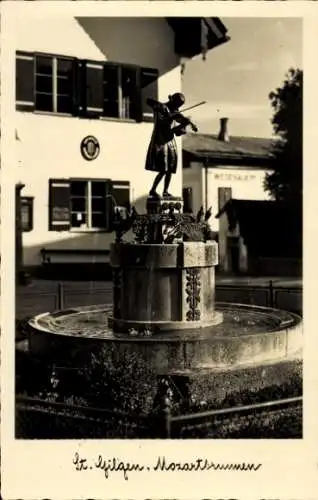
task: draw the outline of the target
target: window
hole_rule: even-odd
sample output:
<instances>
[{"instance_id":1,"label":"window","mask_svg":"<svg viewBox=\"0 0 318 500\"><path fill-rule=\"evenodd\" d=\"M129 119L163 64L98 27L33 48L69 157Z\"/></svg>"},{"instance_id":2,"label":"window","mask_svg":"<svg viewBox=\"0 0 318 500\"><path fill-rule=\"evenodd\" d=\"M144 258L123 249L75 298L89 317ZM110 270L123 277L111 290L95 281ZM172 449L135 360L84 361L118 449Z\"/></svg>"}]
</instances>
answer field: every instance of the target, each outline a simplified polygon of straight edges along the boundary
<instances>
[{"instance_id":1,"label":"window","mask_svg":"<svg viewBox=\"0 0 318 500\"><path fill-rule=\"evenodd\" d=\"M183 188L183 199L184 203L183 212L186 213L192 213L193 211L193 191L191 187L185 187L187 188Z\"/></svg>"},{"instance_id":2,"label":"window","mask_svg":"<svg viewBox=\"0 0 318 500\"><path fill-rule=\"evenodd\" d=\"M139 111L138 106L138 95L139 91L138 84L138 69L131 67L111 65L105 65L104 70L103 85L104 89L103 98L104 102L103 111L103 116L116 118L137 120Z\"/></svg>"},{"instance_id":3,"label":"window","mask_svg":"<svg viewBox=\"0 0 318 500\"><path fill-rule=\"evenodd\" d=\"M110 231L113 214L115 205L129 207L129 195L130 191L129 182L93 179L89 180L79 179L58 179L49 181L49 229L53 231L62 231L74 229L83 230L99 230Z\"/></svg>"},{"instance_id":4,"label":"window","mask_svg":"<svg viewBox=\"0 0 318 500\"><path fill-rule=\"evenodd\" d=\"M222 209L227 202L232 198L232 188L230 187L219 187L218 190L218 211L222 210Z\"/></svg>"},{"instance_id":5,"label":"window","mask_svg":"<svg viewBox=\"0 0 318 500\"><path fill-rule=\"evenodd\" d=\"M58 56L17 52L16 61L16 104L18 110L51 112L91 118L105 117L138 121L153 121L153 115L146 103L148 98L158 99L158 71L154 69L106 62L81 60Z\"/></svg>"},{"instance_id":6,"label":"window","mask_svg":"<svg viewBox=\"0 0 318 500\"><path fill-rule=\"evenodd\" d=\"M107 182L103 181L70 181L70 199L71 221L71 227L76 228L91 229L106 228L107 216L107 197L111 196L107 189Z\"/></svg>"},{"instance_id":7,"label":"window","mask_svg":"<svg viewBox=\"0 0 318 500\"><path fill-rule=\"evenodd\" d=\"M73 105L72 95L73 93L73 68L74 62L70 59L64 59L55 57L35 56L35 108L41 111L51 111L57 113L72 113Z\"/></svg>"},{"instance_id":8,"label":"window","mask_svg":"<svg viewBox=\"0 0 318 500\"><path fill-rule=\"evenodd\" d=\"M33 227L33 197L21 197L20 200L21 225L21 228L23 232L28 232L32 231Z\"/></svg>"}]
</instances>

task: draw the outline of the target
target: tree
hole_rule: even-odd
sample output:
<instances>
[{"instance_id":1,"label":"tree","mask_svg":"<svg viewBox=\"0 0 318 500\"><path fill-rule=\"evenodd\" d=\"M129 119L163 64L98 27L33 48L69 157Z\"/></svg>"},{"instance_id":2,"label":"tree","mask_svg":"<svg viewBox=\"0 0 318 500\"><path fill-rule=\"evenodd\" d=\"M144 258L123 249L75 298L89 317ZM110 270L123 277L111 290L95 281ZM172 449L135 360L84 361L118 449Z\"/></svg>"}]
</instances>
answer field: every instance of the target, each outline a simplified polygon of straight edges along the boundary
<instances>
[{"instance_id":1,"label":"tree","mask_svg":"<svg viewBox=\"0 0 318 500\"><path fill-rule=\"evenodd\" d=\"M274 163L273 168L273 173L266 175L265 184L265 189L270 192L274 199L288 201L293 203L302 202L302 172L303 168L302 139L303 128L302 124L303 102L303 72L299 69L290 69L286 75L285 79L281 87L270 93L269 96L274 112L272 122L275 135L278 137L273 146Z\"/></svg>"}]
</instances>

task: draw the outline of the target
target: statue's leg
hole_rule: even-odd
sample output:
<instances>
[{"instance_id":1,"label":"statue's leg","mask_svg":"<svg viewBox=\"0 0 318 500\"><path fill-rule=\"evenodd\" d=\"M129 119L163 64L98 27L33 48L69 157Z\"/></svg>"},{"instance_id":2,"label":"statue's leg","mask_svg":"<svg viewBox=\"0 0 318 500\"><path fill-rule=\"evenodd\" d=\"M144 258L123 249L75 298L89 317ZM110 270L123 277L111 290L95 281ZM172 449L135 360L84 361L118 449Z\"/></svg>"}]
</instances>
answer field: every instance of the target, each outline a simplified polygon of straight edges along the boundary
<instances>
[{"instance_id":1,"label":"statue's leg","mask_svg":"<svg viewBox=\"0 0 318 500\"><path fill-rule=\"evenodd\" d=\"M149 193L150 196L159 197L159 195L156 191L156 189L158 186L160 182L163 178L165 174L164 172L159 172L155 178L151 189Z\"/></svg>"},{"instance_id":2,"label":"statue's leg","mask_svg":"<svg viewBox=\"0 0 318 500\"><path fill-rule=\"evenodd\" d=\"M169 144L167 148L167 165L164 186L163 196L166 198L171 198L172 196L168 191L170 184L172 176L172 173L176 172L177 166L177 147L175 142L174 140L169 143Z\"/></svg>"},{"instance_id":3,"label":"statue's leg","mask_svg":"<svg viewBox=\"0 0 318 500\"><path fill-rule=\"evenodd\" d=\"M171 180L172 174L169 172L167 172L165 176L164 186L164 190L163 195L165 197L170 197L172 196L168 191Z\"/></svg>"}]
</instances>

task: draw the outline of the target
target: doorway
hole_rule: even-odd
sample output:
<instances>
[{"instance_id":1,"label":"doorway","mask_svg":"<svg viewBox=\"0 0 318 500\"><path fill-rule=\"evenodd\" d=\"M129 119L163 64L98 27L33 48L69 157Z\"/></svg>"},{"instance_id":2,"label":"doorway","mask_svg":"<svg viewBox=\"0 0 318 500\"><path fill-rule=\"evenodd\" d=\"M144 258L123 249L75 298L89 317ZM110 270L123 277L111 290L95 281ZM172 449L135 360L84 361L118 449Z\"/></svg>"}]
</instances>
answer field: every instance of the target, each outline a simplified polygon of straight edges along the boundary
<instances>
[{"instance_id":1,"label":"doorway","mask_svg":"<svg viewBox=\"0 0 318 500\"><path fill-rule=\"evenodd\" d=\"M239 237L228 237L227 241L228 267L229 271L233 272L234 274L238 274L240 271L240 256L239 241Z\"/></svg>"}]
</instances>

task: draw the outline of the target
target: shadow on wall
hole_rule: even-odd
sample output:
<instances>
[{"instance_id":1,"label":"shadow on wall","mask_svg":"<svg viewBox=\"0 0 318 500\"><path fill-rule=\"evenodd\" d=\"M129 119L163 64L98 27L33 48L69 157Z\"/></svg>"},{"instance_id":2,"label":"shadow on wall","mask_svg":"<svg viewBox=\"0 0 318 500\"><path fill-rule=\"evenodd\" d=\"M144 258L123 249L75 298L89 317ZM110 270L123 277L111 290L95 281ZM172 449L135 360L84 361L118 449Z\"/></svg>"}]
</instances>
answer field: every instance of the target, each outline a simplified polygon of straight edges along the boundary
<instances>
[{"instance_id":1,"label":"shadow on wall","mask_svg":"<svg viewBox=\"0 0 318 500\"><path fill-rule=\"evenodd\" d=\"M109 251L110 245L115 239L115 233L100 232L92 233L77 233L69 237L67 232L59 233L59 238L54 241L44 242L37 245L24 246L23 251L23 260L25 265L25 269L32 275L39 277L54 279L96 279L103 279L108 278L110 274L109 257ZM145 213L147 196L139 198L132 203L138 213ZM43 262L43 250L47 251L46 256L51 258L51 264ZM123 237L129 241L134 237L131 230ZM55 238L57 233L52 233Z\"/></svg>"},{"instance_id":2,"label":"shadow on wall","mask_svg":"<svg viewBox=\"0 0 318 500\"><path fill-rule=\"evenodd\" d=\"M171 55L174 48L174 32L164 18L141 18L143 17L129 18L82 17L75 19L91 39L107 60L119 63L127 63L145 67L153 67L154 61L156 61L156 67L161 75L168 72L180 64L176 54L173 58ZM162 39L164 38L168 42L170 38L171 43L166 43L167 50L165 55L163 51ZM125 41L123 44L123 32L125 36Z\"/></svg>"}]
</instances>

